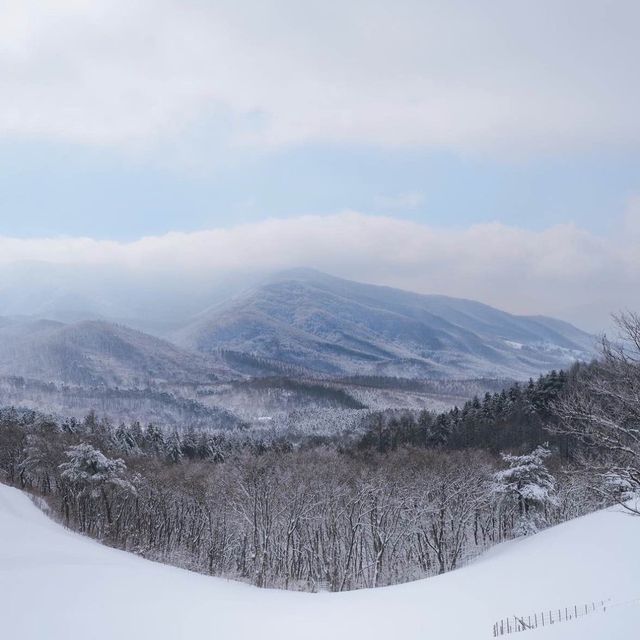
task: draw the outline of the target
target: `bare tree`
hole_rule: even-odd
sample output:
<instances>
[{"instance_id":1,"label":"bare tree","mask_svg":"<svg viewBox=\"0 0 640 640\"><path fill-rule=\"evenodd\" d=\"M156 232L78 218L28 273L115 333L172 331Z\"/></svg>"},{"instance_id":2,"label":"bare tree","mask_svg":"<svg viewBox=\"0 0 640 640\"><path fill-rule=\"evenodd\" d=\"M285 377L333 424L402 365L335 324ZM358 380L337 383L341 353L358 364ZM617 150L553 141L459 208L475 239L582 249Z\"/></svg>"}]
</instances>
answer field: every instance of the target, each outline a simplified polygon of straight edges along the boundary
<instances>
[{"instance_id":1,"label":"bare tree","mask_svg":"<svg viewBox=\"0 0 640 640\"><path fill-rule=\"evenodd\" d=\"M549 429L571 437L582 446L581 456L592 472L598 476L600 490L607 486L615 498L633 512L640 514L640 508L629 503L628 499L640 491L640 316L633 313L625 313L614 317L620 330L620 339L615 342L603 337L601 348L601 360L578 372L578 381L572 388L557 404L559 423Z\"/></svg>"}]
</instances>

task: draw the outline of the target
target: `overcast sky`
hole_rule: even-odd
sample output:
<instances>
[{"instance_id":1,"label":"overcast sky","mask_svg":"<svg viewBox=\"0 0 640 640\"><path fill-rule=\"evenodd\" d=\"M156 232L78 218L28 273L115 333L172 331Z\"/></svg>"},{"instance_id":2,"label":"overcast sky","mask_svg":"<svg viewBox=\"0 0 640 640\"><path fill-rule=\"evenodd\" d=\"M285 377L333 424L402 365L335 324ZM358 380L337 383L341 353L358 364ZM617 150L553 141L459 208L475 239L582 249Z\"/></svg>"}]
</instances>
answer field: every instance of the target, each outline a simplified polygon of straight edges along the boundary
<instances>
[{"instance_id":1,"label":"overcast sky","mask_svg":"<svg viewBox=\"0 0 640 640\"><path fill-rule=\"evenodd\" d=\"M336 274L420 290L477 298L511 311L556 314L594 329L611 309L640 308L640 83L638 79L640 4L634 0L495 1L359 0L232 0L3 0L0 11L0 264L21 260L90 261L148 270L160 265L192 270L313 266Z\"/></svg>"}]
</instances>

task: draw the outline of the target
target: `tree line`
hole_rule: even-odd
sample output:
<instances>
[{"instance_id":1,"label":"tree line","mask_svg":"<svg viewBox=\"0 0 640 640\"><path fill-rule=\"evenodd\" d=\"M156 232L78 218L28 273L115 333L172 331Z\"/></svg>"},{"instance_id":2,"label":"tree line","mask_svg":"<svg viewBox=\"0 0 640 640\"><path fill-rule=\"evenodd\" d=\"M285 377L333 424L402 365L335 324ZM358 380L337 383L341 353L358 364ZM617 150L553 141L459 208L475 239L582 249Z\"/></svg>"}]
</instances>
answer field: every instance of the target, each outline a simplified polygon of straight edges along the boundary
<instances>
[{"instance_id":1,"label":"tree line","mask_svg":"<svg viewBox=\"0 0 640 640\"><path fill-rule=\"evenodd\" d=\"M383 452L407 445L432 448L437 447L453 450L479 448L496 452L516 448L532 448L545 442L551 442L567 458L569 454L569 444L567 436L558 432L550 433L549 426L556 421L557 403L576 382L587 365L576 364L568 371L553 371L523 385L518 383L495 393L486 392L482 399L476 396L459 407L439 414L428 411L382 411L371 414L358 444L362 448L371 448Z\"/></svg>"},{"instance_id":2,"label":"tree line","mask_svg":"<svg viewBox=\"0 0 640 640\"><path fill-rule=\"evenodd\" d=\"M204 434L192 441L179 440L151 426L114 427L91 416L83 422L57 422L30 412L3 411L0 415L0 467L5 480L45 497L63 524L108 543L152 558L207 573L245 580L260 586L341 590L392 584L452 570L498 541L584 513L601 503L578 477L557 466L553 472L546 467L546 452L501 459L485 451L473 450L452 452L407 446L383 453L318 445L300 448L231 446Z\"/></svg>"},{"instance_id":3,"label":"tree line","mask_svg":"<svg viewBox=\"0 0 640 640\"><path fill-rule=\"evenodd\" d=\"M364 433L355 437L313 438L295 443L282 438L256 439L251 433L206 431L166 432L151 424L113 425L91 413L83 421L54 419L32 411L0 410L0 479L44 497L63 524L122 549L206 573L245 580L264 587L343 590L392 584L452 570L495 543L577 516L616 500L637 511L631 499L640 486L640 318L626 315L619 320L627 339L615 344L605 340L600 360L483 397L444 414L376 413Z\"/></svg>"}]
</instances>

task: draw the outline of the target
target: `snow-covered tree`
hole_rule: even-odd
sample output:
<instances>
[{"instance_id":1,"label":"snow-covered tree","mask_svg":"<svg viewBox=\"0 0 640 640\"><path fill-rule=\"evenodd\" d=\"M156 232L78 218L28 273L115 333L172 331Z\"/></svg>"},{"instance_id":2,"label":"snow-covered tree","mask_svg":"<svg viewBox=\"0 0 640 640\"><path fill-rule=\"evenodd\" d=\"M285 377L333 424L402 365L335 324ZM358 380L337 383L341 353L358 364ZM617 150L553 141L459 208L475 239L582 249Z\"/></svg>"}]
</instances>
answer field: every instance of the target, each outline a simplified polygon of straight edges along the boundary
<instances>
[{"instance_id":1,"label":"snow-covered tree","mask_svg":"<svg viewBox=\"0 0 640 640\"><path fill-rule=\"evenodd\" d=\"M122 459L111 459L107 457L100 451L89 444L84 443L68 448L65 453L69 460L60 465L61 477L72 485L77 497L101 498L105 508L107 521L110 525L112 520L110 492L116 489L132 491L134 486L125 478L126 465Z\"/></svg>"},{"instance_id":2,"label":"snow-covered tree","mask_svg":"<svg viewBox=\"0 0 640 640\"><path fill-rule=\"evenodd\" d=\"M558 424L552 429L578 442L585 452L585 468L611 489L610 496L624 504L631 511L640 515L640 504L637 499L632 502L626 502L640 493L640 315L629 313L614 318L620 329L620 339L615 343L603 338L600 360L583 369L571 393L566 395L556 406L559 417Z\"/></svg>"},{"instance_id":3,"label":"snow-covered tree","mask_svg":"<svg viewBox=\"0 0 640 640\"><path fill-rule=\"evenodd\" d=\"M157 425L152 423L148 424L144 433L144 441L147 447L151 449L155 453L160 453L164 450L165 444L165 440L163 432Z\"/></svg>"},{"instance_id":4,"label":"snow-covered tree","mask_svg":"<svg viewBox=\"0 0 640 640\"><path fill-rule=\"evenodd\" d=\"M139 452L138 442L137 442L133 428L129 428L122 422L115 430L113 436L114 445L125 455L131 455Z\"/></svg>"},{"instance_id":5,"label":"snow-covered tree","mask_svg":"<svg viewBox=\"0 0 640 640\"><path fill-rule=\"evenodd\" d=\"M526 535L534 533L546 524L548 507L556 503L556 480L546 467L545 461L552 454L545 446L538 446L531 453L520 455L502 454L502 459L508 464L508 468L495 473L496 491L514 500L517 506L517 521L514 531L515 535Z\"/></svg>"},{"instance_id":6,"label":"snow-covered tree","mask_svg":"<svg viewBox=\"0 0 640 640\"><path fill-rule=\"evenodd\" d=\"M61 458L61 451L59 446L54 437L46 437L52 434L46 432L42 434L29 434L26 439L25 452L24 458L20 465L21 472L29 474L33 482L43 494L47 494L51 492L52 486L52 479L55 475Z\"/></svg>"},{"instance_id":7,"label":"snow-covered tree","mask_svg":"<svg viewBox=\"0 0 640 640\"><path fill-rule=\"evenodd\" d=\"M166 443L166 455L169 460L174 463L178 463L183 459L183 454L182 441L179 435L175 430L169 437Z\"/></svg>"}]
</instances>

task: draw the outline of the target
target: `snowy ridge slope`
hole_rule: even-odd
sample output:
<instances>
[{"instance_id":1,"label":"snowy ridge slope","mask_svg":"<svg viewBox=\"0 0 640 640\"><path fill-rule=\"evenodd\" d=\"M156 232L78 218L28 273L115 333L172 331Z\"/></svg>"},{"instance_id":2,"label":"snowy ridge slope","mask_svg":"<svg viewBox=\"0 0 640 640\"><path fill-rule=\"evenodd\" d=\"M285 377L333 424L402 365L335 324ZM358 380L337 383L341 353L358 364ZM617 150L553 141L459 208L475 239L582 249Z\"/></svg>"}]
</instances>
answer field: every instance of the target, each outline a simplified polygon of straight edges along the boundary
<instances>
[{"instance_id":1,"label":"snowy ridge slope","mask_svg":"<svg viewBox=\"0 0 640 640\"><path fill-rule=\"evenodd\" d=\"M542 317L516 316L477 302L437 295L422 295L391 288L348 281L309 270L295 270L280 274L222 304L217 305L174 334L172 339L181 346L208 354L222 348L268 358L329 375L362 374L425 378L470 377L476 376L524 378L564 366L578 359L589 359L593 356L594 338L565 322Z\"/></svg>"},{"instance_id":2,"label":"snowy ridge slope","mask_svg":"<svg viewBox=\"0 0 640 640\"><path fill-rule=\"evenodd\" d=\"M4 318L0 317L0 374L26 377L44 381L86 385L129 386L145 386L151 383L205 382L227 374L227 368L219 363L179 348L163 340L125 326L101 321L86 321L70 324L52 321Z\"/></svg>"},{"instance_id":3,"label":"snowy ridge slope","mask_svg":"<svg viewBox=\"0 0 640 640\"><path fill-rule=\"evenodd\" d=\"M640 596L640 555L637 548L640 520L616 508L599 512L547 530L530 538L497 546L470 566L445 575L400 586L338 594L308 594L256 589L247 585L204 576L154 563L104 546L63 529L41 513L24 493L0 484L0 615L3 637L22 640L131 639L149 638L153 640L215 638L221 640L255 638L285 640L289 638L382 640L423 638L472 640L491 637L492 623L503 616L596 599L628 600ZM518 638L580 640L624 639L636 637L640 624L640 606L630 605L552 627L527 632Z\"/></svg>"}]
</instances>

